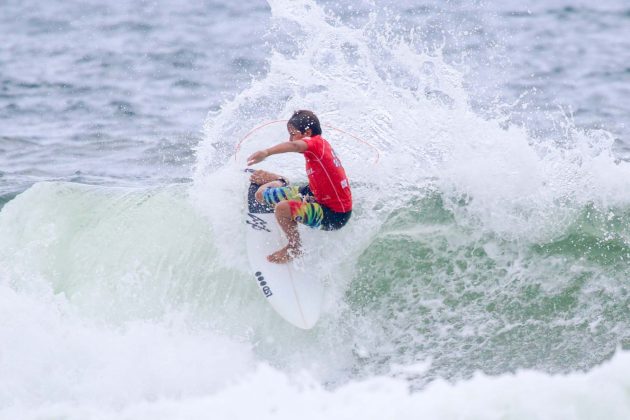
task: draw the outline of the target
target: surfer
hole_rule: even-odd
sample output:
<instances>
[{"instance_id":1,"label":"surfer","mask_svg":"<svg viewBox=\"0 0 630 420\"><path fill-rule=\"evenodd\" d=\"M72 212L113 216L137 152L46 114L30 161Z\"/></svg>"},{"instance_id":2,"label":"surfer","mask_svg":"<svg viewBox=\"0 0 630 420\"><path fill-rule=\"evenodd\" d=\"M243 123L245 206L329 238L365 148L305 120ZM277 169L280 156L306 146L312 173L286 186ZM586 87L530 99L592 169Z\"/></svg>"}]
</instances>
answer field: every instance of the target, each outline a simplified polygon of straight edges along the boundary
<instances>
[{"instance_id":1,"label":"surfer","mask_svg":"<svg viewBox=\"0 0 630 420\"><path fill-rule=\"evenodd\" d=\"M270 262L285 263L302 254L297 222L310 227L326 230L336 230L342 228L350 219L352 211L352 197L349 182L339 159L330 145L323 137L319 120L313 112L304 110L294 112L287 125L290 140L256 152L247 158L248 166L258 163L271 155L292 152L302 153L305 159L308 184L302 187L290 185L285 177L262 170L255 171L250 177L250 181L261 186L256 193L256 200L261 203L273 206L276 219L287 236L288 245L266 257Z\"/></svg>"}]
</instances>

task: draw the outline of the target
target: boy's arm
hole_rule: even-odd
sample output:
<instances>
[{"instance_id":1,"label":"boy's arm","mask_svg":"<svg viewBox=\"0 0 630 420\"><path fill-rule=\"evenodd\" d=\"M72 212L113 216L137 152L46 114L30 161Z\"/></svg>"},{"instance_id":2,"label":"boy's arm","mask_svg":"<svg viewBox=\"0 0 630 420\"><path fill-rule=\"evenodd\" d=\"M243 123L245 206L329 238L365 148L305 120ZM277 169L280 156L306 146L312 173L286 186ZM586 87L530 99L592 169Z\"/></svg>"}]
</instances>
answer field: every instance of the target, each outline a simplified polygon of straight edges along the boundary
<instances>
[{"instance_id":1,"label":"boy's arm","mask_svg":"<svg viewBox=\"0 0 630 420\"><path fill-rule=\"evenodd\" d=\"M260 162L269 156L282 153L293 152L302 153L307 150L308 146L306 142L301 140L295 140L281 143L274 146L270 148L258 151L248 157L247 162L248 166L255 164Z\"/></svg>"}]
</instances>

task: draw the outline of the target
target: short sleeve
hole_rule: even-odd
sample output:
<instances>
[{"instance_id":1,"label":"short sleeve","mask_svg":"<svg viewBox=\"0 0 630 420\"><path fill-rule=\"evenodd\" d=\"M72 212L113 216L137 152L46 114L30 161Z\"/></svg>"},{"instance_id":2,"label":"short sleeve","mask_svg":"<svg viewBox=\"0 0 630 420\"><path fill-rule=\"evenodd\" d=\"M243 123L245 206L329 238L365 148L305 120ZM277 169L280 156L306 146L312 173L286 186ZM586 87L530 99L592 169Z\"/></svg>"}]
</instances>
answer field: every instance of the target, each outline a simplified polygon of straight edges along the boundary
<instances>
[{"instance_id":1,"label":"short sleeve","mask_svg":"<svg viewBox=\"0 0 630 420\"><path fill-rule=\"evenodd\" d=\"M322 138L319 136L315 136L317 137L312 137L308 140L304 139L305 143L306 141L307 147L306 151L310 152L318 156L321 155L322 150L323 146Z\"/></svg>"}]
</instances>

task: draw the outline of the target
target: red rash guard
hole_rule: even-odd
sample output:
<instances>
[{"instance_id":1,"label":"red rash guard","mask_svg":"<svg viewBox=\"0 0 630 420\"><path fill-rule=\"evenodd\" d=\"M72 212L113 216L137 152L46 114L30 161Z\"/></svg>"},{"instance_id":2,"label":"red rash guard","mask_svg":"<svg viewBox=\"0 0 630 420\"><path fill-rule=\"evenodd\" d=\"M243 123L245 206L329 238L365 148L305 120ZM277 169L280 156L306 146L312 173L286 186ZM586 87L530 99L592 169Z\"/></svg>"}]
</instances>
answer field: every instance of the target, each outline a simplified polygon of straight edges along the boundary
<instances>
[{"instance_id":1,"label":"red rash guard","mask_svg":"<svg viewBox=\"0 0 630 420\"><path fill-rule=\"evenodd\" d=\"M306 171L309 182L309 186L314 195L316 201L320 204L327 207L335 212L345 213L352 209L352 197L350 187L344 169L329 143L319 135L308 138L301 139L307 144L307 150L303 153L306 160Z\"/></svg>"}]
</instances>

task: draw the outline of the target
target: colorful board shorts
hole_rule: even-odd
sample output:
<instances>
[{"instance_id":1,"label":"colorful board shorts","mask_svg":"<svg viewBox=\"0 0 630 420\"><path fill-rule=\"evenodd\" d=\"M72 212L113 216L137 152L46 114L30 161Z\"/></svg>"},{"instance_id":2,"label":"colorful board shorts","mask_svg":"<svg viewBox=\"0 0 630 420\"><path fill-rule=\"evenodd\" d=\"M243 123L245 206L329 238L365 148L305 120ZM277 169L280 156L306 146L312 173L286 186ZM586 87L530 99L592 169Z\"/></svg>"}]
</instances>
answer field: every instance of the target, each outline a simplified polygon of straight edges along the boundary
<instances>
[{"instance_id":1,"label":"colorful board shorts","mask_svg":"<svg viewBox=\"0 0 630 420\"><path fill-rule=\"evenodd\" d=\"M341 213L335 212L324 206L316 202L312 193L308 185L301 187L295 186L273 187L267 188L263 193L263 198L266 204L273 206L282 201L289 201L292 218L296 221L312 228L320 228L324 230L337 230L344 226L350 218L352 211Z\"/></svg>"}]
</instances>

